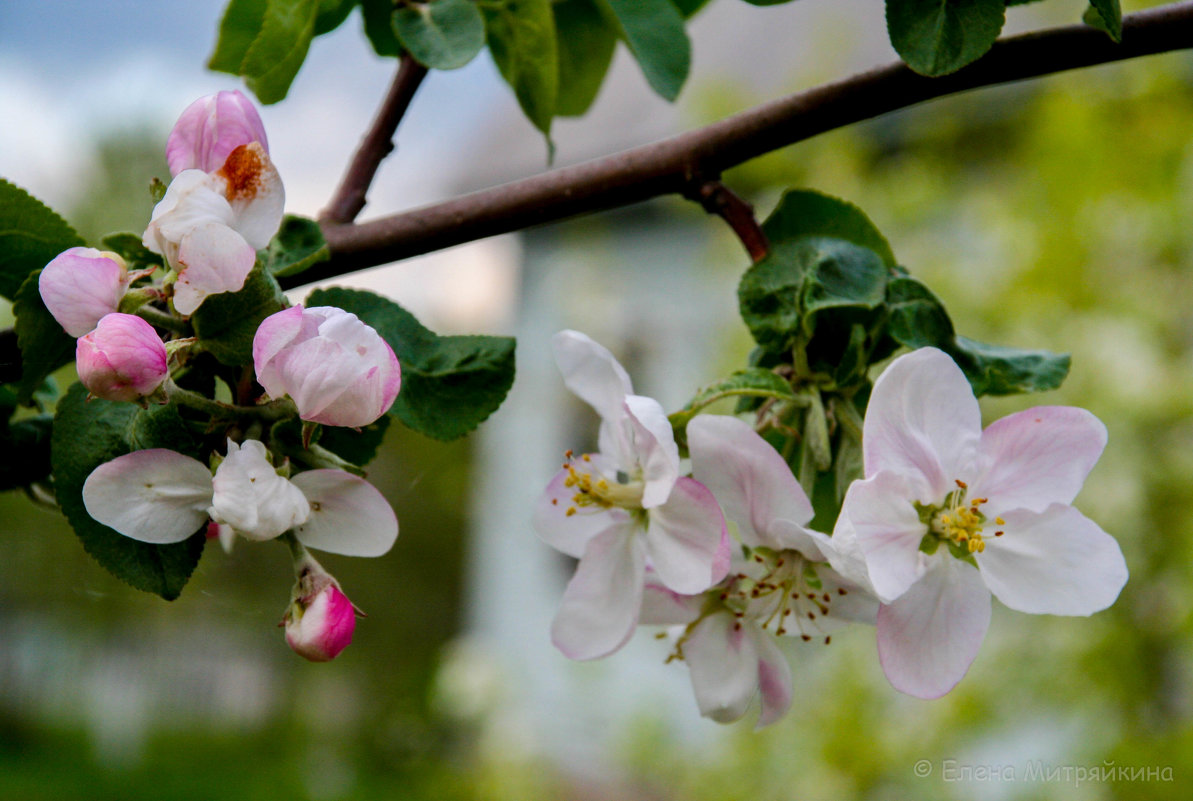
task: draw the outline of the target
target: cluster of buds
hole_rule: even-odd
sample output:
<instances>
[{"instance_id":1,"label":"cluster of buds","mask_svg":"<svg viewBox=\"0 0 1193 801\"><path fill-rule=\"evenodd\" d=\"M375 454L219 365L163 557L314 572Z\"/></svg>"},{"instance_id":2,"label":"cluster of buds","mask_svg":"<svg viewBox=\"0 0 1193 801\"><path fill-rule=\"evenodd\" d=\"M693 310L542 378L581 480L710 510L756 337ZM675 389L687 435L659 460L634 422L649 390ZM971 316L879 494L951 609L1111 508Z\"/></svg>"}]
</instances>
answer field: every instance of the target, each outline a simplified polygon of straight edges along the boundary
<instances>
[{"instance_id":1,"label":"cluster of buds","mask_svg":"<svg viewBox=\"0 0 1193 801\"><path fill-rule=\"evenodd\" d=\"M388 551L398 535L397 517L381 493L336 456L310 443L317 425L360 427L374 422L393 405L401 385L400 365L389 343L353 314L335 307L284 308L261 321L252 343L252 370L257 380L241 379L235 406L181 387L173 380L188 369L189 350L202 351L203 340L185 336L166 342L161 331L187 333L190 317L210 295L239 291L281 224L284 194L257 111L240 92L221 92L196 101L184 111L168 138L167 159L173 178L146 228L142 245L161 258L162 276L158 267L131 272L119 254L77 246L59 255L43 269L38 284L45 306L67 333L77 338L76 372L91 396L115 402L174 403L207 419L207 433L226 432L223 442L215 441L206 461L165 448L138 449L96 466L82 487L83 503L91 517L125 536L150 544L180 543L204 529L229 551L238 537L252 541L279 540L289 543L298 580L284 619L286 639L296 653L314 661L332 660L350 641L355 623L352 605L331 575L305 550L309 548L351 556L378 556ZM275 431L294 417L304 421L302 450L296 453Z\"/></svg>"},{"instance_id":2,"label":"cluster of buds","mask_svg":"<svg viewBox=\"0 0 1193 801\"><path fill-rule=\"evenodd\" d=\"M862 429L864 475L849 485L831 535L810 528L815 508L784 457L756 431L768 421L702 414L685 423L692 476L681 476L670 422L651 400L632 395L628 376L608 351L580 333L565 331L555 337L555 354L566 385L601 414L600 453L569 458L541 497L534 523L545 542L580 559L552 628L554 642L567 657L585 659L605 656L621 647L638 624L672 626L672 659L686 662L700 712L718 721L738 720L759 697L759 727L778 720L792 704L792 674L776 638L829 643L835 629L856 622L875 624L881 666L894 688L927 699L945 694L961 679L974 659L989 622L991 594L1017 611L1086 616L1113 604L1128 575L1116 541L1069 505L1105 445L1105 428L1091 413L1070 407L1038 407L1001 419L983 431L976 399L963 373L946 353L928 347L896 358L873 385ZM726 547L713 547L728 519L739 539L731 565Z\"/></svg>"}]
</instances>

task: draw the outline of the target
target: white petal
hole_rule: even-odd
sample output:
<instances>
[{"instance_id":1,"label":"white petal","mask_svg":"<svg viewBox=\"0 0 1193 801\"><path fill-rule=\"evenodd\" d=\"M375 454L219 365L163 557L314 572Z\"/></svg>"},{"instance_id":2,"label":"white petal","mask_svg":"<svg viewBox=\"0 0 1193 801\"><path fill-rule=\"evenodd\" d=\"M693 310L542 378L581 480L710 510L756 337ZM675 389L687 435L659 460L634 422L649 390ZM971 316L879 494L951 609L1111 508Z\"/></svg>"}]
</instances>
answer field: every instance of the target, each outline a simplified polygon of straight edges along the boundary
<instances>
[{"instance_id":1,"label":"white petal","mask_svg":"<svg viewBox=\"0 0 1193 801\"><path fill-rule=\"evenodd\" d=\"M641 468L644 484L642 507L649 509L664 503L670 494L679 475L679 454L670 422L660 404L653 399L642 396L629 395L624 400L623 408L630 425L634 463Z\"/></svg>"},{"instance_id":2,"label":"white petal","mask_svg":"<svg viewBox=\"0 0 1193 801\"><path fill-rule=\"evenodd\" d=\"M580 332L569 330L559 331L553 338L552 343L556 361L568 389L590 405L603 419L614 419L620 417L624 397L632 393L632 386L628 374L607 349Z\"/></svg>"},{"instance_id":3,"label":"white petal","mask_svg":"<svg viewBox=\"0 0 1193 801\"><path fill-rule=\"evenodd\" d=\"M86 511L96 520L135 540L156 544L174 543L187 539L201 528L208 519L206 510L212 498L212 476L207 467L195 459L167 449L148 449L129 453L97 467L88 477L83 486L82 495Z\"/></svg>"},{"instance_id":4,"label":"white petal","mask_svg":"<svg viewBox=\"0 0 1193 801\"><path fill-rule=\"evenodd\" d=\"M793 695L791 670L786 658L770 634L752 626L750 633L755 639L755 645L758 655L757 669L761 711L755 728L759 729L779 720L790 707Z\"/></svg>"},{"instance_id":5,"label":"white petal","mask_svg":"<svg viewBox=\"0 0 1193 801\"><path fill-rule=\"evenodd\" d=\"M179 314L190 315L199 307L208 295L239 291L255 264L255 253L241 235L234 230L218 222L211 222L194 228L180 240L176 267L179 271L174 291L174 305Z\"/></svg>"},{"instance_id":6,"label":"white petal","mask_svg":"<svg viewBox=\"0 0 1193 801\"><path fill-rule=\"evenodd\" d=\"M698 618L705 601L705 595L683 595L667 588L659 581L653 570L647 569L639 621L639 625L685 625Z\"/></svg>"},{"instance_id":7,"label":"white petal","mask_svg":"<svg viewBox=\"0 0 1193 801\"><path fill-rule=\"evenodd\" d=\"M937 698L951 690L965 674L976 655L989 624L991 613L990 595L976 568L947 554L938 554L934 559L933 565L912 588L893 603L880 608L877 617L877 638L879 658L887 678L897 690L922 698Z\"/></svg>"},{"instance_id":8,"label":"white petal","mask_svg":"<svg viewBox=\"0 0 1193 801\"><path fill-rule=\"evenodd\" d=\"M645 568L645 553L639 537L629 527L614 527L592 538L565 591L559 609L551 627L552 641L563 654L571 659L586 660L605 656L619 649L632 635L637 624L641 601Z\"/></svg>"},{"instance_id":9,"label":"white petal","mask_svg":"<svg viewBox=\"0 0 1193 801\"><path fill-rule=\"evenodd\" d=\"M366 480L341 470L321 469L299 473L291 481L308 499L311 511L308 520L294 529L295 537L309 548L343 555L369 557L379 556L389 551L398 536L399 526L392 507L382 494Z\"/></svg>"},{"instance_id":10,"label":"white petal","mask_svg":"<svg viewBox=\"0 0 1193 801\"><path fill-rule=\"evenodd\" d=\"M240 535L252 540L265 540L272 539L306 520L310 513L309 504L301 490L288 480L278 475L267 459L265 446L257 440L247 440L239 446L229 439L227 454L217 469L212 481L213 491L210 514L217 523L232 525Z\"/></svg>"},{"instance_id":11,"label":"white petal","mask_svg":"<svg viewBox=\"0 0 1193 801\"><path fill-rule=\"evenodd\" d=\"M683 594L700 593L721 580L728 572L730 560L730 543L724 519L719 507L708 488L690 478L679 478L668 502L650 511L650 520L645 539L651 563L660 581L669 588Z\"/></svg>"},{"instance_id":12,"label":"white petal","mask_svg":"<svg viewBox=\"0 0 1193 801\"><path fill-rule=\"evenodd\" d=\"M617 508L606 509L598 506L577 506L572 502L577 490L564 485L569 473L565 468L555 475L537 502L532 522L536 532L544 542L567 555L579 558L592 537L613 525L624 525L630 522L630 516L625 510ZM575 507L575 513L568 515L567 510ZM592 460L598 460L600 455L590 455Z\"/></svg>"},{"instance_id":13,"label":"white petal","mask_svg":"<svg viewBox=\"0 0 1193 801\"><path fill-rule=\"evenodd\" d=\"M1093 414L1081 408L1052 406L1033 408L1001 418L983 431L981 444L989 465L986 474L973 488L974 495L990 498L997 510L1023 508L1039 512L1052 503L1070 504L1077 495L1090 471L1099 459L1107 440L1106 428Z\"/></svg>"},{"instance_id":14,"label":"white petal","mask_svg":"<svg viewBox=\"0 0 1193 801\"><path fill-rule=\"evenodd\" d=\"M975 555L986 585L1005 606L1022 612L1065 615L1088 615L1106 608L1114 602L1128 578L1127 566L1117 542L1097 525L1072 507L1056 503L1042 513L1020 510L1005 513L1004 536L985 536L986 550Z\"/></svg>"},{"instance_id":15,"label":"white petal","mask_svg":"<svg viewBox=\"0 0 1193 801\"><path fill-rule=\"evenodd\" d=\"M962 371L948 355L934 348L923 348L902 356L893 361L876 380L865 415L863 445L866 478L887 469L903 475L917 485L917 493L926 491L929 497L918 497L922 501L939 503L954 486L954 480L971 478L981 433L981 418L977 401Z\"/></svg>"},{"instance_id":16,"label":"white petal","mask_svg":"<svg viewBox=\"0 0 1193 801\"><path fill-rule=\"evenodd\" d=\"M826 559L835 571L848 581L862 588L867 592L873 593L873 588L865 558L865 554L858 541L856 531L846 514L840 514L837 521L828 547L823 549Z\"/></svg>"},{"instance_id":17,"label":"white petal","mask_svg":"<svg viewBox=\"0 0 1193 801\"><path fill-rule=\"evenodd\" d=\"M888 603L903 594L922 575L925 565L925 555L918 549L927 532L927 526L920 520L907 482L897 474L884 472L864 481L853 481L846 494L840 516L847 519L865 558L870 582L879 598Z\"/></svg>"},{"instance_id":18,"label":"white petal","mask_svg":"<svg viewBox=\"0 0 1193 801\"><path fill-rule=\"evenodd\" d=\"M879 607L878 599L865 587L847 579L831 568L822 565L817 567L817 575L822 584L823 592L828 594L830 599L827 603L829 612L821 617L822 624L828 621L836 621L842 624L853 623L863 623L874 625Z\"/></svg>"},{"instance_id":19,"label":"white petal","mask_svg":"<svg viewBox=\"0 0 1193 801\"><path fill-rule=\"evenodd\" d=\"M687 425L687 433L692 462L692 477L709 487L729 518L736 523L743 542L751 547L766 546L779 550L793 546L777 539L772 529L773 520L785 520L803 527L814 515L812 504L780 454L746 423L734 417L713 415L699 415Z\"/></svg>"},{"instance_id":20,"label":"white petal","mask_svg":"<svg viewBox=\"0 0 1193 801\"><path fill-rule=\"evenodd\" d=\"M752 622L739 623L729 612L718 612L707 617L696 626L683 647L684 660L688 663L692 685L701 715L723 723L735 721L745 713L758 687L758 657L756 638L747 634L746 627L757 628Z\"/></svg>"}]
</instances>

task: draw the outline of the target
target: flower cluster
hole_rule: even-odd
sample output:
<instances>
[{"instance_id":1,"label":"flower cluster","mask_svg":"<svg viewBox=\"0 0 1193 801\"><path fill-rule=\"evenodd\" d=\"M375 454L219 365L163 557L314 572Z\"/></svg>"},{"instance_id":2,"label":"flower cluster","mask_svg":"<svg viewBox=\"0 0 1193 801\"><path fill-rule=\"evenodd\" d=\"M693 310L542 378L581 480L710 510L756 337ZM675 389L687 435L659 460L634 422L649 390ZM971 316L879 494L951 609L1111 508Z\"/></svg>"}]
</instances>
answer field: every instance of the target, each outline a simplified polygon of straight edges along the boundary
<instances>
[{"instance_id":1,"label":"flower cluster","mask_svg":"<svg viewBox=\"0 0 1193 801\"><path fill-rule=\"evenodd\" d=\"M83 506L93 519L134 540L159 546L182 542L204 531L230 551L237 536L251 541L281 540L289 544L297 579L284 620L287 642L299 654L316 662L332 659L350 642L355 622L354 608L332 576L308 553L308 548L350 556L378 556L388 551L398 535L398 521L388 502L350 463L312 443L319 425L355 428L372 424L393 405L401 385L401 368L389 343L355 315L335 307L284 307L262 319L251 342L251 358L227 366L194 360L206 350L203 337L184 336L165 342L160 331L191 333L190 317L211 295L241 290L282 221L283 192L257 111L240 92L221 92L198 100L185 110L168 139L167 160L174 178L154 210L142 243L162 264L131 272L119 254L76 246L54 258L42 271L38 284L44 305L68 334L77 337L77 373L91 396L117 402L174 404L203 435L206 447L187 454L156 446L133 451L97 465L81 487ZM185 386L204 373L234 388L233 404ZM291 422L302 436L286 433ZM160 282L150 277L164 266Z\"/></svg>"},{"instance_id":2,"label":"flower cluster","mask_svg":"<svg viewBox=\"0 0 1193 801\"><path fill-rule=\"evenodd\" d=\"M655 401L632 394L630 379L609 352L582 334L564 330L554 340L556 358L567 386L601 415L600 453L569 457L538 503L534 525L545 542L580 560L552 626L552 639L564 655L581 660L604 656L624 645L638 624L672 626L673 658L686 662L700 713L721 722L740 719L755 696L760 699L759 727L780 719L792 702L792 675L776 638L830 642L833 631L850 622L876 624L880 664L895 688L920 697L938 697L955 685L972 662L989 621L991 593L1014 610L1085 616L1112 604L1127 579L1125 562L1114 540L1070 505L1105 444L1105 428L1090 413L1070 407L1036 407L981 428L977 400L959 367L942 351L927 347L895 359L873 386L864 422L864 475L848 486L832 536L809 528L815 509L785 458L748 423L733 415L698 415L685 425L691 477L683 475L670 421ZM731 563L726 519L738 535Z\"/></svg>"}]
</instances>

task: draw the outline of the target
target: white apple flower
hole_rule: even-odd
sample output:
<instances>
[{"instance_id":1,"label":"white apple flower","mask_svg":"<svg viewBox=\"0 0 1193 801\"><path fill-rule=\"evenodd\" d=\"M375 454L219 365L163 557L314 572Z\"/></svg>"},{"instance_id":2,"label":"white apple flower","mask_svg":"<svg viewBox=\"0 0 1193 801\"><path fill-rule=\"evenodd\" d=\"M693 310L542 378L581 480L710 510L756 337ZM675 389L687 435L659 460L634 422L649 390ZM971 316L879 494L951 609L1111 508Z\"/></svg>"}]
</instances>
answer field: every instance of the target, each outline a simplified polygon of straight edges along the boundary
<instances>
[{"instance_id":1,"label":"white apple flower","mask_svg":"<svg viewBox=\"0 0 1193 801\"><path fill-rule=\"evenodd\" d=\"M648 561L662 585L678 593L695 595L721 580L729 569L729 540L723 516L711 493L701 482L679 475L679 455L670 424L658 401L633 394L629 377L609 351L579 332L562 331L553 338L556 359L567 386L601 415L600 452L576 457L569 452L563 469L551 480L536 509L534 524L543 541L581 561L568 585L552 627L552 641L568 658L592 660L621 648L636 628Z\"/></svg>"},{"instance_id":2,"label":"white apple flower","mask_svg":"<svg viewBox=\"0 0 1193 801\"><path fill-rule=\"evenodd\" d=\"M756 694L760 699L759 729L781 718L792 702L792 673L773 637L787 634L828 642L832 632L851 622L873 623L878 601L864 587L841 576L828 562L851 563L839 555L837 545L824 534L806 527L814 515L811 503L781 456L746 423L728 416L701 415L686 427L694 476L710 488L749 551L749 557L736 560L728 578L718 586L698 596L683 596L648 578L640 623L686 626L676 645L676 655L686 661L700 713L722 723L740 719Z\"/></svg>"},{"instance_id":3,"label":"white apple flower","mask_svg":"<svg viewBox=\"0 0 1193 801\"><path fill-rule=\"evenodd\" d=\"M133 539L154 544L181 542L197 532L209 518L218 524L221 542L228 548L235 533L252 540L274 539L290 529L301 544L319 550L351 556L378 556L389 550L398 535L398 524L392 509L380 492L365 480L341 470L324 469L307 471L288 479L278 475L267 458L264 444L250 439L239 445L229 440L227 454L213 476L207 466L195 459L167 449L147 449L125 454L95 468L85 481L82 494L86 509L94 519Z\"/></svg>"},{"instance_id":4,"label":"white apple flower","mask_svg":"<svg viewBox=\"0 0 1193 801\"><path fill-rule=\"evenodd\" d=\"M873 587L882 603L877 616L878 652L885 673L896 689L924 698L940 697L957 684L973 661L990 621L992 592L1006 607L1029 613L1089 615L1112 604L1128 578L1126 563L1116 541L1070 505L1106 444L1106 427L1088 411L1072 407L1037 407L1004 417L983 430L977 401L961 370L946 353L926 347L895 359L875 382L864 421L863 450L865 479L849 486L834 537L854 538L863 553Z\"/></svg>"}]
</instances>

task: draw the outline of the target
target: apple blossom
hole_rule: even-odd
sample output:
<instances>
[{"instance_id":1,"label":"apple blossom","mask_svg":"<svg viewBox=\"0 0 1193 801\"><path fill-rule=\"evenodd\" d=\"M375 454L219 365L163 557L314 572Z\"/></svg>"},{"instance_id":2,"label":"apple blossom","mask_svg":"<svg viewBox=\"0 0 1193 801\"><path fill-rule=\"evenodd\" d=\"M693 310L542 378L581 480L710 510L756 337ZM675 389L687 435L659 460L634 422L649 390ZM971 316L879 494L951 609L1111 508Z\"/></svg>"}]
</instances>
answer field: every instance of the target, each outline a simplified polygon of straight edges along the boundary
<instances>
[{"instance_id":1,"label":"apple blossom","mask_svg":"<svg viewBox=\"0 0 1193 801\"><path fill-rule=\"evenodd\" d=\"M257 378L268 394L276 398L288 395L292 398L302 419L328 425L355 427L368 425L387 411L394 402L401 385L400 365L389 344L373 329L353 314L334 307L295 307L275 313L261 322L254 338L253 355Z\"/></svg>"},{"instance_id":2,"label":"apple blossom","mask_svg":"<svg viewBox=\"0 0 1193 801\"><path fill-rule=\"evenodd\" d=\"M209 518L217 525L218 536L227 549L235 533L253 540L272 539L291 529L300 543L317 549L351 556L378 556L389 550L398 535L398 522L386 499L368 481L341 470L322 469L303 472L289 479L277 474L262 443L248 439L239 445L229 440L227 454L213 475L206 465L191 457L166 449L148 449L125 454L95 468L84 483L82 494L86 509L94 519L135 540L157 544L180 542L202 528Z\"/></svg>"},{"instance_id":3,"label":"apple blossom","mask_svg":"<svg viewBox=\"0 0 1193 801\"><path fill-rule=\"evenodd\" d=\"M114 401L132 401L153 393L162 383L168 375L166 348L154 328L147 322L136 316L122 313L110 313L99 320L95 329L78 339L76 350L76 365L79 379L93 396Z\"/></svg>"},{"instance_id":4,"label":"apple blossom","mask_svg":"<svg viewBox=\"0 0 1193 801\"><path fill-rule=\"evenodd\" d=\"M296 563L297 581L283 623L287 643L297 654L311 661L319 662L330 661L351 643L356 623L355 609L336 581L314 560L307 555Z\"/></svg>"},{"instance_id":5,"label":"apple blossom","mask_svg":"<svg viewBox=\"0 0 1193 801\"><path fill-rule=\"evenodd\" d=\"M192 314L208 295L239 290L255 264L257 250L265 248L281 224L284 206L284 191L281 180L261 142L253 142L235 147L220 166L211 172L195 169L183 170L175 176L161 201L156 205L143 238L144 247L163 256L170 268L177 273L174 301L176 310L185 315Z\"/></svg>"},{"instance_id":6,"label":"apple blossom","mask_svg":"<svg viewBox=\"0 0 1193 801\"><path fill-rule=\"evenodd\" d=\"M45 306L69 335L78 338L93 330L101 318L118 310L122 298L130 282L130 277L124 260L117 254L86 247L72 247L58 255L46 265L39 277L39 291Z\"/></svg>"},{"instance_id":7,"label":"apple blossom","mask_svg":"<svg viewBox=\"0 0 1193 801\"><path fill-rule=\"evenodd\" d=\"M536 508L534 525L543 541L581 561L568 585L552 627L552 641L568 658L593 659L616 651L628 640L637 624L648 560L661 585L679 594L698 594L722 579L729 569L729 539L723 516L711 492L697 480L679 475L679 457L669 421L657 401L633 394L628 375L607 350L579 332L562 331L553 338L556 359L567 386L601 414L600 452L576 457L569 452L562 470L551 480Z\"/></svg>"},{"instance_id":8,"label":"apple blossom","mask_svg":"<svg viewBox=\"0 0 1193 801\"><path fill-rule=\"evenodd\" d=\"M875 382L865 417L863 443L864 479L849 486L836 530L862 549L874 590L883 603L877 615L878 652L885 674L897 689L926 699L943 695L960 680L973 660L989 623L991 593L1011 609L1032 613L1089 615L1112 604L1127 579L1127 567L1116 541L1070 505L1106 444L1105 426L1088 411L1071 407L1037 407L1002 418L982 431L979 406L961 370L946 353L928 347L895 359Z\"/></svg>"},{"instance_id":9,"label":"apple blossom","mask_svg":"<svg viewBox=\"0 0 1193 801\"><path fill-rule=\"evenodd\" d=\"M166 149L167 164L173 177L185 170L196 169L212 173L222 167L230 154L237 147L257 142L268 153L268 142L262 121L253 104L238 90L225 90L197 99L184 110L168 137Z\"/></svg>"},{"instance_id":10,"label":"apple blossom","mask_svg":"<svg viewBox=\"0 0 1193 801\"><path fill-rule=\"evenodd\" d=\"M676 655L686 661L701 714L723 723L741 718L755 694L761 698L761 713L757 724L759 728L780 719L792 701L792 679L788 663L774 642L773 635L798 634L805 641L822 637L827 643L830 633L850 622L873 622L878 603L866 588L844 578L826 562L838 560L836 544L825 535L806 527L813 516L812 505L782 457L744 422L733 417L701 415L690 422L687 431L694 476L707 485L737 529L749 556L735 561L729 576L719 585L699 596L681 596L648 577L640 623L686 626L676 645Z\"/></svg>"}]
</instances>

